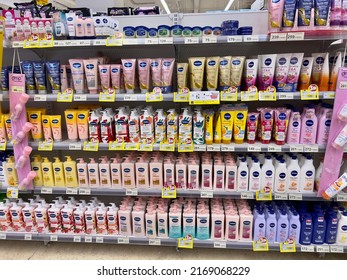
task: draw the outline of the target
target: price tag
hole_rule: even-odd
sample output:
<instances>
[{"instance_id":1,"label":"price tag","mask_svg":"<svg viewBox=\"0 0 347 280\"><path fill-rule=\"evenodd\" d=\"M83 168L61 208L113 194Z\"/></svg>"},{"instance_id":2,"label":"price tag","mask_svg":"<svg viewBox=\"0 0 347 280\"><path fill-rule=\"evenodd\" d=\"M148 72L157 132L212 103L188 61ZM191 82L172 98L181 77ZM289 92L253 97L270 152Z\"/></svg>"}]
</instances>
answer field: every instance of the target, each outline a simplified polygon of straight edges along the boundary
<instances>
[{"instance_id":1,"label":"price tag","mask_svg":"<svg viewBox=\"0 0 347 280\"><path fill-rule=\"evenodd\" d=\"M91 189L79 189L79 194L82 195L90 195L91 193Z\"/></svg>"},{"instance_id":2,"label":"price tag","mask_svg":"<svg viewBox=\"0 0 347 280\"><path fill-rule=\"evenodd\" d=\"M129 244L129 238L128 237L124 237L122 238L118 238L117 241L118 244Z\"/></svg>"},{"instance_id":3,"label":"price tag","mask_svg":"<svg viewBox=\"0 0 347 280\"><path fill-rule=\"evenodd\" d=\"M234 43L241 42L243 41L243 37L241 35L237 36L237 35L235 36L228 36L227 38L227 42L230 43Z\"/></svg>"},{"instance_id":4,"label":"price tag","mask_svg":"<svg viewBox=\"0 0 347 280\"><path fill-rule=\"evenodd\" d=\"M15 41L12 43L12 47L15 48L22 48L24 44L24 42L22 41Z\"/></svg>"},{"instance_id":5,"label":"price tag","mask_svg":"<svg viewBox=\"0 0 347 280\"><path fill-rule=\"evenodd\" d=\"M213 193L214 193L213 191L205 190L206 191L201 191L201 192L200 194L201 198L213 198Z\"/></svg>"},{"instance_id":6,"label":"price tag","mask_svg":"<svg viewBox=\"0 0 347 280\"><path fill-rule=\"evenodd\" d=\"M140 44L139 41L139 39L135 39L129 38L131 39L125 38L123 40L123 45L136 45Z\"/></svg>"},{"instance_id":7,"label":"price tag","mask_svg":"<svg viewBox=\"0 0 347 280\"><path fill-rule=\"evenodd\" d=\"M259 100L262 101L276 101L277 99L276 88L273 86L269 86L266 91L259 91Z\"/></svg>"},{"instance_id":8,"label":"price tag","mask_svg":"<svg viewBox=\"0 0 347 280\"><path fill-rule=\"evenodd\" d=\"M174 102L189 102L189 100L190 90L188 88L184 88L179 91L174 93Z\"/></svg>"},{"instance_id":9,"label":"price tag","mask_svg":"<svg viewBox=\"0 0 347 280\"><path fill-rule=\"evenodd\" d=\"M194 145L193 143L189 144L180 143L178 146L178 152L193 152L194 150Z\"/></svg>"},{"instance_id":10,"label":"price tag","mask_svg":"<svg viewBox=\"0 0 347 280\"><path fill-rule=\"evenodd\" d=\"M194 145L194 151L206 151L206 145L202 144L204 145Z\"/></svg>"},{"instance_id":11,"label":"price tag","mask_svg":"<svg viewBox=\"0 0 347 280\"><path fill-rule=\"evenodd\" d=\"M147 92L146 95L146 102L159 102L163 101L163 98L162 91L159 87L155 87L153 90L153 92Z\"/></svg>"},{"instance_id":12,"label":"price tag","mask_svg":"<svg viewBox=\"0 0 347 280\"><path fill-rule=\"evenodd\" d=\"M33 240L32 239L32 234L25 234L24 236L24 240L29 241Z\"/></svg>"},{"instance_id":13,"label":"price tag","mask_svg":"<svg viewBox=\"0 0 347 280\"><path fill-rule=\"evenodd\" d=\"M69 146L69 150L82 150L82 144L80 143L70 143Z\"/></svg>"},{"instance_id":14,"label":"price tag","mask_svg":"<svg viewBox=\"0 0 347 280\"><path fill-rule=\"evenodd\" d=\"M0 144L0 151L5 151L6 149L7 142L6 141L1 143Z\"/></svg>"},{"instance_id":15,"label":"price tag","mask_svg":"<svg viewBox=\"0 0 347 280\"><path fill-rule=\"evenodd\" d=\"M19 192L18 187L8 187L6 193L7 198L12 198L17 199L19 194Z\"/></svg>"},{"instance_id":16,"label":"price tag","mask_svg":"<svg viewBox=\"0 0 347 280\"><path fill-rule=\"evenodd\" d=\"M199 42L199 37L185 37L184 39L184 43L187 44L198 44Z\"/></svg>"},{"instance_id":17,"label":"price tag","mask_svg":"<svg viewBox=\"0 0 347 280\"><path fill-rule=\"evenodd\" d=\"M44 40L40 39L39 42L39 48L45 48L54 47L55 43L54 45L54 40L53 38L50 40Z\"/></svg>"},{"instance_id":18,"label":"price tag","mask_svg":"<svg viewBox=\"0 0 347 280\"><path fill-rule=\"evenodd\" d=\"M243 37L243 41L246 42L258 42L259 40L259 36L257 35L244 35Z\"/></svg>"},{"instance_id":19,"label":"price tag","mask_svg":"<svg viewBox=\"0 0 347 280\"><path fill-rule=\"evenodd\" d=\"M137 196L138 194L138 189L126 189L126 195L131 196Z\"/></svg>"},{"instance_id":20,"label":"price tag","mask_svg":"<svg viewBox=\"0 0 347 280\"><path fill-rule=\"evenodd\" d=\"M96 243L103 243L104 242L103 237L96 237Z\"/></svg>"},{"instance_id":21,"label":"price tag","mask_svg":"<svg viewBox=\"0 0 347 280\"><path fill-rule=\"evenodd\" d=\"M137 150L142 151L153 151L153 144L140 144L139 149Z\"/></svg>"},{"instance_id":22,"label":"price tag","mask_svg":"<svg viewBox=\"0 0 347 280\"><path fill-rule=\"evenodd\" d=\"M87 95L85 94L77 94L79 95L75 94L73 99L75 100L73 101L87 101Z\"/></svg>"},{"instance_id":23,"label":"price tag","mask_svg":"<svg viewBox=\"0 0 347 280\"><path fill-rule=\"evenodd\" d=\"M234 145L226 144L222 144L221 147L221 151L224 152L231 152L235 151L235 147Z\"/></svg>"},{"instance_id":24,"label":"price tag","mask_svg":"<svg viewBox=\"0 0 347 280\"><path fill-rule=\"evenodd\" d=\"M165 187L162 188L162 198L176 198L177 196L176 188L173 184L173 186Z\"/></svg>"},{"instance_id":25,"label":"price tag","mask_svg":"<svg viewBox=\"0 0 347 280\"><path fill-rule=\"evenodd\" d=\"M57 242L58 240L58 236L56 235L51 235L50 237L50 241L53 242Z\"/></svg>"},{"instance_id":26,"label":"price tag","mask_svg":"<svg viewBox=\"0 0 347 280\"><path fill-rule=\"evenodd\" d=\"M330 247L327 245L317 245L316 248L316 252L321 253L329 253L330 251Z\"/></svg>"},{"instance_id":27,"label":"price tag","mask_svg":"<svg viewBox=\"0 0 347 280\"><path fill-rule=\"evenodd\" d=\"M256 200L259 201L271 201L272 199L272 190L269 188L265 187L265 188L261 190L256 192Z\"/></svg>"},{"instance_id":28,"label":"price tag","mask_svg":"<svg viewBox=\"0 0 347 280\"><path fill-rule=\"evenodd\" d=\"M123 38L120 38L116 36L111 36L106 39L106 46L122 46L123 44Z\"/></svg>"},{"instance_id":29,"label":"price tag","mask_svg":"<svg viewBox=\"0 0 347 280\"><path fill-rule=\"evenodd\" d=\"M6 240L6 238L7 238L5 233L0 233L0 240Z\"/></svg>"},{"instance_id":30,"label":"price tag","mask_svg":"<svg viewBox=\"0 0 347 280\"><path fill-rule=\"evenodd\" d=\"M290 152L303 152L304 148L303 149L303 145L290 145Z\"/></svg>"},{"instance_id":31,"label":"price tag","mask_svg":"<svg viewBox=\"0 0 347 280\"><path fill-rule=\"evenodd\" d=\"M125 150L138 150L140 144L138 143L125 143Z\"/></svg>"},{"instance_id":32,"label":"price tag","mask_svg":"<svg viewBox=\"0 0 347 280\"><path fill-rule=\"evenodd\" d=\"M124 101L137 101L138 99L137 95L135 94L125 94L123 98Z\"/></svg>"},{"instance_id":33,"label":"price tag","mask_svg":"<svg viewBox=\"0 0 347 280\"><path fill-rule=\"evenodd\" d=\"M283 253L295 253L296 251L296 245L295 240L291 239L289 239L283 243L280 243L280 252Z\"/></svg>"},{"instance_id":34,"label":"price tag","mask_svg":"<svg viewBox=\"0 0 347 280\"><path fill-rule=\"evenodd\" d=\"M170 144L166 143L160 143L160 151L169 151L174 152L175 150L175 143Z\"/></svg>"},{"instance_id":35,"label":"price tag","mask_svg":"<svg viewBox=\"0 0 347 280\"><path fill-rule=\"evenodd\" d=\"M148 45L157 44L159 43L159 39L157 38L145 38L145 44L147 45L150 44Z\"/></svg>"},{"instance_id":36,"label":"price tag","mask_svg":"<svg viewBox=\"0 0 347 280\"><path fill-rule=\"evenodd\" d=\"M53 139L51 142L43 141L39 141L38 146L38 150L41 151L52 151L53 149L53 144L54 146Z\"/></svg>"},{"instance_id":37,"label":"price tag","mask_svg":"<svg viewBox=\"0 0 347 280\"><path fill-rule=\"evenodd\" d=\"M301 201L303 198L302 199L302 194L296 193L291 193L289 194L288 195L288 199L291 200Z\"/></svg>"},{"instance_id":38,"label":"price tag","mask_svg":"<svg viewBox=\"0 0 347 280\"><path fill-rule=\"evenodd\" d=\"M110 88L109 90L108 88L108 90L104 92L100 92L99 97L99 102L115 102L116 98L116 94L115 90L114 90Z\"/></svg>"},{"instance_id":39,"label":"price tag","mask_svg":"<svg viewBox=\"0 0 347 280\"><path fill-rule=\"evenodd\" d=\"M340 202L347 202L347 193L340 193L339 195L338 193L336 200Z\"/></svg>"},{"instance_id":40,"label":"price tag","mask_svg":"<svg viewBox=\"0 0 347 280\"><path fill-rule=\"evenodd\" d=\"M250 145L247 147L247 151L250 152L261 152L261 146L254 145Z\"/></svg>"},{"instance_id":41,"label":"price tag","mask_svg":"<svg viewBox=\"0 0 347 280\"><path fill-rule=\"evenodd\" d=\"M117 142L109 142L109 146L108 148L111 152L111 150L113 151L117 150L115 151L120 150L124 150L125 144L124 142L119 143Z\"/></svg>"},{"instance_id":42,"label":"price tag","mask_svg":"<svg viewBox=\"0 0 347 280\"><path fill-rule=\"evenodd\" d=\"M104 45L106 45L106 40L102 39L103 40L95 40L93 41L93 45L99 46Z\"/></svg>"},{"instance_id":43,"label":"price tag","mask_svg":"<svg viewBox=\"0 0 347 280\"><path fill-rule=\"evenodd\" d=\"M211 145L206 145L207 149L207 151L216 152L222 151L221 150L221 145L219 144L213 144Z\"/></svg>"},{"instance_id":44,"label":"price tag","mask_svg":"<svg viewBox=\"0 0 347 280\"><path fill-rule=\"evenodd\" d=\"M149 239L149 245L152 246L161 246L161 239Z\"/></svg>"},{"instance_id":45,"label":"price tag","mask_svg":"<svg viewBox=\"0 0 347 280\"><path fill-rule=\"evenodd\" d=\"M284 193L275 193L274 195L274 199L277 200L287 200L288 198L288 194Z\"/></svg>"},{"instance_id":46,"label":"price tag","mask_svg":"<svg viewBox=\"0 0 347 280\"><path fill-rule=\"evenodd\" d=\"M41 101L46 102L47 98L47 95L34 95L34 101L37 102L43 102Z\"/></svg>"},{"instance_id":47,"label":"price tag","mask_svg":"<svg viewBox=\"0 0 347 280\"><path fill-rule=\"evenodd\" d=\"M290 92L279 92L278 95L278 99L283 100L290 100L294 99L294 93Z\"/></svg>"},{"instance_id":48,"label":"price tag","mask_svg":"<svg viewBox=\"0 0 347 280\"><path fill-rule=\"evenodd\" d=\"M333 253L344 253L344 248L343 246L331 245L330 246L330 252Z\"/></svg>"},{"instance_id":49,"label":"price tag","mask_svg":"<svg viewBox=\"0 0 347 280\"><path fill-rule=\"evenodd\" d=\"M323 92L323 99L334 99L335 97L335 92Z\"/></svg>"},{"instance_id":50,"label":"price tag","mask_svg":"<svg viewBox=\"0 0 347 280\"><path fill-rule=\"evenodd\" d=\"M238 99L238 89L235 87L230 87L225 91L221 91L220 96L221 94L220 99L222 101L237 101Z\"/></svg>"},{"instance_id":51,"label":"price tag","mask_svg":"<svg viewBox=\"0 0 347 280\"><path fill-rule=\"evenodd\" d=\"M264 237L262 238L261 239L257 241L253 241L253 251L259 252L260 251L269 251L269 246L267 238Z\"/></svg>"},{"instance_id":52,"label":"price tag","mask_svg":"<svg viewBox=\"0 0 347 280\"><path fill-rule=\"evenodd\" d=\"M254 193L250 192L241 192L241 199L254 199Z\"/></svg>"},{"instance_id":53,"label":"price tag","mask_svg":"<svg viewBox=\"0 0 347 280\"><path fill-rule=\"evenodd\" d=\"M288 32L287 37L287 41L291 41L304 40L304 37L305 33L303 32Z\"/></svg>"},{"instance_id":54,"label":"price tag","mask_svg":"<svg viewBox=\"0 0 347 280\"><path fill-rule=\"evenodd\" d=\"M256 87L254 86L250 86L248 90L249 91L241 91L241 101L258 101L258 91Z\"/></svg>"},{"instance_id":55,"label":"price tag","mask_svg":"<svg viewBox=\"0 0 347 280\"><path fill-rule=\"evenodd\" d=\"M81 236L74 236L73 238L73 242L80 243L81 241Z\"/></svg>"},{"instance_id":56,"label":"price tag","mask_svg":"<svg viewBox=\"0 0 347 280\"><path fill-rule=\"evenodd\" d=\"M218 241L220 242L216 241L214 243L214 248L218 248L225 249L226 247L226 242L224 241Z\"/></svg>"},{"instance_id":57,"label":"price tag","mask_svg":"<svg viewBox=\"0 0 347 280\"><path fill-rule=\"evenodd\" d=\"M282 147L278 145L269 145L268 148L268 152L280 152L282 151Z\"/></svg>"},{"instance_id":58,"label":"price tag","mask_svg":"<svg viewBox=\"0 0 347 280\"><path fill-rule=\"evenodd\" d=\"M318 86L314 84L311 84L307 90L300 90L301 100L318 100L319 98Z\"/></svg>"},{"instance_id":59,"label":"price tag","mask_svg":"<svg viewBox=\"0 0 347 280\"><path fill-rule=\"evenodd\" d=\"M207 105L220 104L220 93L217 91L193 91L195 92L190 92L189 99L189 104L192 105Z\"/></svg>"},{"instance_id":60,"label":"price tag","mask_svg":"<svg viewBox=\"0 0 347 280\"><path fill-rule=\"evenodd\" d=\"M39 46L39 42L38 38L36 39L35 37L35 40L29 39L31 40L24 40L23 47L24 48L38 48Z\"/></svg>"},{"instance_id":61,"label":"price tag","mask_svg":"<svg viewBox=\"0 0 347 280\"><path fill-rule=\"evenodd\" d=\"M67 188L66 190L66 194L70 195L74 195L78 194L78 189L76 188Z\"/></svg>"},{"instance_id":62,"label":"price tag","mask_svg":"<svg viewBox=\"0 0 347 280\"><path fill-rule=\"evenodd\" d=\"M67 89L63 92L59 92L57 96L57 102L72 102L73 100L73 96L74 94L72 89L70 88Z\"/></svg>"},{"instance_id":63,"label":"price tag","mask_svg":"<svg viewBox=\"0 0 347 280\"><path fill-rule=\"evenodd\" d=\"M317 145L304 145L304 152L313 153L319 152L319 146Z\"/></svg>"},{"instance_id":64,"label":"price tag","mask_svg":"<svg viewBox=\"0 0 347 280\"><path fill-rule=\"evenodd\" d=\"M53 192L53 188L46 187L42 187L41 190L41 194L52 194Z\"/></svg>"},{"instance_id":65,"label":"price tag","mask_svg":"<svg viewBox=\"0 0 347 280\"><path fill-rule=\"evenodd\" d=\"M301 245L300 247L300 251L303 252L314 252L314 246L312 245Z\"/></svg>"},{"instance_id":66,"label":"price tag","mask_svg":"<svg viewBox=\"0 0 347 280\"><path fill-rule=\"evenodd\" d=\"M271 33L270 36L270 41L286 41L287 39L287 33Z\"/></svg>"},{"instance_id":67,"label":"price tag","mask_svg":"<svg viewBox=\"0 0 347 280\"><path fill-rule=\"evenodd\" d=\"M178 248L180 248L193 249L194 245L194 240L192 236L188 236L184 238L178 238Z\"/></svg>"},{"instance_id":68,"label":"price tag","mask_svg":"<svg viewBox=\"0 0 347 280\"><path fill-rule=\"evenodd\" d=\"M343 90L346 90L347 88L347 82L341 81L339 84L339 88Z\"/></svg>"},{"instance_id":69,"label":"price tag","mask_svg":"<svg viewBox=\"0 0 347 280\"><path fill-rule=\"evenodd\" d=\"M217 43L217 37L215 36L203 36L202 39L202 43Z\"/></svg>"},{"instance_id":70,"label":"price tag","mask_svg":"<svg viewBox=\"0 0 347 280\"><path fill-rule=\"evenodd\" d=\"M159 39L159 44L173 44L173 37L162 37L160 38Z\"/></svg>"},{"instance_id":71,"label":"price tag","mask_svg":"<svg viewBox=\"0 0 347 280\"><path fill-rule=\"evenodd\" d=\"M99 143L97 142L84 142L83 149L83 151L94 151L92 152L98 151L99 147Z\"/></svg>"},{"instance_id":72,"label":"price tag","mask_svg":"<svg viewBox=\"0 0 347 280\"><path fill-rule=\"evenodd\" d=\"M84 242L87 243L92 243L92 236L85 236Z\"/></svg>"}]
</instances>

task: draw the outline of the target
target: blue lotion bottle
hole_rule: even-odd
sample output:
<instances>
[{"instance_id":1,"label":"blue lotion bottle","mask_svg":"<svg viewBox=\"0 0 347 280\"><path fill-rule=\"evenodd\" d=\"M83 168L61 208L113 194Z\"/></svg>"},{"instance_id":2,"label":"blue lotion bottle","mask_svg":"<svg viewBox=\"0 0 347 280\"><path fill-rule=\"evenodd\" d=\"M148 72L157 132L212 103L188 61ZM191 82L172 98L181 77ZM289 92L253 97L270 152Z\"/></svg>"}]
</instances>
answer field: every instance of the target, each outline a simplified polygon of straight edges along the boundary
<instances>
[{"instance_id":1,"label":"blue lotion bottle","mask_svg":"<svg viewBox=\"0 0 347 280\"><path fill-rule=\"evenodd\" d=\"M272 210L267 210L266 226L266 230L265 233L269 243L274 243L276 240L277 225L277 221L276 216L274 210L270 209Z\"/></svg>"},{"instance_id":2,"label":"blue lotion bottle","mask_svg":"<svg viewBox=\"0 0 347 280\"><path fill-rule=\"evenodd\" d=\"M323 211L322 210L318 210L315 214L313 220L313 226L312 243L315 244L323 244L325 239L326 229L326 222Z\"/></svg>"},{"instance_id":3,"label":"blue lotion bottle","mask_svg":"<svg viewBox=\"0 0 347 280\"><path fill-rule=\"evenodd\" d=\"M278 213L278 222L277 227L276 242L284 242L288 239L289 229L289 223L287 214L284 210L280 210Z\"/></svg>"},{"instance_id":4,"label":"blue lotion bottle","mask_svg":"<svg viewBox=\"0 0 347 280\"><path fill-rule=\"evenodd\" d=\"M335 212L331 212L326 214L326 228L325 243L329 244L333 244L336 243L337 232L338 228L338 222L337 213Z\"/></svg>"},{"instance_id":5,"label":"blue lotion bottle","mask_svg":"<svg viewBox=\"0 0 347 280\"><path fill-rule=\"evenodd\" d=\"M310 245L311 243L313 226L312 219L312 217L310 213L303 213L301 219L301 223L300 240L300 244L305 245Z\"/></svg>"}]
</instances>

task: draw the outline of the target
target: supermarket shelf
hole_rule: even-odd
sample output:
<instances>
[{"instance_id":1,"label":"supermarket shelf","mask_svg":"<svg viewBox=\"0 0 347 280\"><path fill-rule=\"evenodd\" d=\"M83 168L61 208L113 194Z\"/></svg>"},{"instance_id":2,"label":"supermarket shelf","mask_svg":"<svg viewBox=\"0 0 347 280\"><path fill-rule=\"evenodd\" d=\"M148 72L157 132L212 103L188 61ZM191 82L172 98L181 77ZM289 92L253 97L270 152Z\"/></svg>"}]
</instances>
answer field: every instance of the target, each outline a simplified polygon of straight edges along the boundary
<instances>
[{"instance_id":1,"label":"supermarket shelf","mask_svg":"<svg viewBox=\"0 0 347 280\"><path fill-rule=\"evenodd\" d=\"M61 234L27 233L23 232L9 232L5 233L0 233L0 239L5 240L18 240L33 241L56 242L92 243L120 244L160 246L169 246L178 247L178 240L171 238L157 238L153 239L137 237L114 236L106 235L95 235ZM194 247L209 248L249 250L253 250L253 246L252 242L238 242L224 241L202 240L194 239ZM297 252L306 252L329 253L347 253L347 246L333 245L312 245L306 246L298 245L296 246ZM269 244L269 251L280 251L280 245L278 242L273 244Z\"/></svg>"}]
</instances>

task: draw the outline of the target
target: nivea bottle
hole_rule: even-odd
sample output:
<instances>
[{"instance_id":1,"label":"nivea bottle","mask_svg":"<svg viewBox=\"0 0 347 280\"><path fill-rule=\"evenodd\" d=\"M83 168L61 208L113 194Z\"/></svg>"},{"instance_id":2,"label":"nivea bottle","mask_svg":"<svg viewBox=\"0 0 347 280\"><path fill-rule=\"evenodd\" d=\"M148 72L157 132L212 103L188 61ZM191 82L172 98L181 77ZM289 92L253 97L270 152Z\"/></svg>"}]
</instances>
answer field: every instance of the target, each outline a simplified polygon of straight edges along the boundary
<instances>
[{"instance_id":1,"label":"nivea bottle","mask_svg":"<svg viewBox=\"0 0 347 280\"><path fill-rule=\"evenodd\" d=\"M265 237L265 229L266 231L265 222L265 216L263 211L259 210L260 211L256 211L256 215L254 221L254 240L257 241L264 237Z\"/></svg>"},{"instance_id":2,"label":"nivea bottle","mask_svg":"<svg viewBox=\"0 0 347 280\"><path fill-rule=\"evenodd\" d=\"M312 217L310 213L303 213L303 214L301 217L301 223L300 240L300 244L305 245L309 245L311 244L312 234L313 225L312 221Z\"/></svg>"},{"instance_id":3,"label":"nivea bottle","mask_svg":"<svg viewBox=\"0 0 347 280\"><path fill-rule=\"evenodd\" d=\"M288 239L288 235L289 223L287 214L284 210L280 210L278 213L278 222L277 227L276 242L284 242Z\"/></svg>"},{"instance_id":4,"label":"nivea bottle","mask_svg":"<svg viewBox=\"0 0 347 280\"><path fill-rule=\"evenodd\" d=\"M326 221L322 210L318 210L314 216L313 222L313 226L312 243L315 244L323 244L325 239L326 227Z\"/></svg>"},{"instance_id":5,"label":"nivea bottle","mask_svg":"<svg viewBox=\"0 0 347 280\"><path fill-rule=\"evenodd\" d=\"M337 232L338 228L338 222L337 213L335 212L331 212L326 214L326 228L325 243L329 244L333 244L336 243Z\"/></svg>"},{"instance_id":6,"label":"nivea bottle","mask_svg":"<svg viewBox=\"0 0 347 280\"><path fill-rule=\"evenodd\" d=\"M276 216L274 210L273 211L272 209L267 211L266 225L266 229L265 233L266 237L267 238L269 243L274 243L276 240L277 225L277 221Z\"/></svg>"},{"instance_id":7,"label":"nivea bottle","mask_svg":"<svg viewBox=\"0 0 347 280\"><path fill-rule=\"evenodd\" d=\"M294 239L297 245L299 243L300 235L301 224L300 223L300 218L297 212L295 211L291 213L291 216L289 222L289 238Z\"/></svg>"}]
</instances>

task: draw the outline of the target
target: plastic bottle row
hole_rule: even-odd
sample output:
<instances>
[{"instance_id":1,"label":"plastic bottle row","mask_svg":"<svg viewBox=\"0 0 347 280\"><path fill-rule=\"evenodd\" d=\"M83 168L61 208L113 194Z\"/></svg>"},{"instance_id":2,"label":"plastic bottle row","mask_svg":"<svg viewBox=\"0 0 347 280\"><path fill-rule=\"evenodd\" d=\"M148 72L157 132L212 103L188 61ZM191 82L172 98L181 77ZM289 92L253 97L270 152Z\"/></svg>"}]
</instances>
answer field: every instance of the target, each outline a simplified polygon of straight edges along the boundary
<instances>
[{"instance_id":1,"label":"plastic bottle row","mask_svg":"<svg viewBox=\"0 0 347 280\"><path fill-rule=\"evenodd\" d=\"M347 211L337 204L317 204L309 205L302 203L296 205L282 202L257 203L252 210L248 202L241 200L221 199L183 199L167 200L155 198L123 198L118 208L113 202L107 208L104 203L95 198L88 203L83 200L79 202L72 197L66 201L60 197L48 204L45 200L38 198L27 201L19 200L15 202L0 202L0 231L7 232L27 232L81 234L105 234L125 236L156 238L179 238L187 236L204 240L251 241L266 238L269 243L284 242L289 239L295 240L297 244L346 244L347 234L345 230L347 226Z\"/></svg>"}]
</instances>

